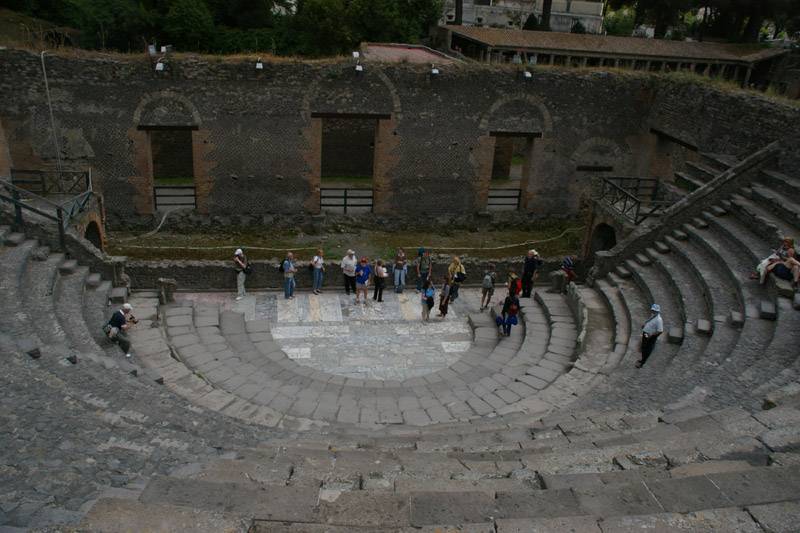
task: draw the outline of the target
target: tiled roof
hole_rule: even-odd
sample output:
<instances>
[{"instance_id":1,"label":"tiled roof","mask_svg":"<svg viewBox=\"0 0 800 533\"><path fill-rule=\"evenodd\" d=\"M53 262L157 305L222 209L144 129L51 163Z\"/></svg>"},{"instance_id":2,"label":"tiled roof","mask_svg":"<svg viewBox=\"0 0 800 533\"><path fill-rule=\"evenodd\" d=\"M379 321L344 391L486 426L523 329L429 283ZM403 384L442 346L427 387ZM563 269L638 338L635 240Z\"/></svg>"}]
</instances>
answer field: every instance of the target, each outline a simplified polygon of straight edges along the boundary
<instances>
[{"instance_id":1,"label":"tiled roof","mask_svg":"<svg viewBox=\"0 0 800 533\"><path fill-rule=\"evenodd\" d=\"M447 26L453 33L492 47L523 50L548 50L612 56L644 56L658 58L669 58L714 61L756 62L784 53L781 49L763 47L759 45L747 45L720 43L680 41L599 35L500 29L466 26Z\"/></svg>"}]
</instances>

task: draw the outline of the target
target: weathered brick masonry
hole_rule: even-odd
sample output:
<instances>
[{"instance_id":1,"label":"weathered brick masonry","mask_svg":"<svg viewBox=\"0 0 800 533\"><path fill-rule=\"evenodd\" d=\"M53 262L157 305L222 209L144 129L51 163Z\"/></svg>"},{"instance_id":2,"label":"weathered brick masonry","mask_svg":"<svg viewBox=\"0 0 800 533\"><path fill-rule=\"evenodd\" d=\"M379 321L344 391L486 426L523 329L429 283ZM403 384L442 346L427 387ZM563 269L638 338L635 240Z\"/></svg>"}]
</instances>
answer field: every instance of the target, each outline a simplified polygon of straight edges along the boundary
<instances>
[{"instance_id":1,"label":"weathered brick masonry","mask_svg":"<svg viewBox=\"0 0 800 533\"><path fill-rule=\"evenodd\" d=\"M512 68L477 65L451 66L433 78L423 66L370 64L358 75L348 61L266 63L261 71L248 61L211 60L194 57L169 58L165 72L157 73L147 58L61 57L53 55L46 58L55 118L65 163L77 167L92 165L97 188L104 192L108 216L115 218L153 213L153 171L149 133L153 128L174 126L191 128L198 212L210 214L314 213L318 211L323 117L334 114L378 116L374 146L375 213L391 215L466 214L484 210L490 182L496 132L535 133L530 168L523 173L522 208L536 215L575 213L594 171L578 167L612 166L614 175L664 175L692 152L650 132L655 129L704 150L743 155L780 137L797 147L798 110L745 93L724 93L710 86L644 75L538 68L532 81L523 81ZM52 165L54 156L39 56L28 51L2 50L0 56L0 155L0 171L6 158L16 168ZM782 165L791 172L799 169L797 150L784 153Z\"/></svg>"}]
</instances>

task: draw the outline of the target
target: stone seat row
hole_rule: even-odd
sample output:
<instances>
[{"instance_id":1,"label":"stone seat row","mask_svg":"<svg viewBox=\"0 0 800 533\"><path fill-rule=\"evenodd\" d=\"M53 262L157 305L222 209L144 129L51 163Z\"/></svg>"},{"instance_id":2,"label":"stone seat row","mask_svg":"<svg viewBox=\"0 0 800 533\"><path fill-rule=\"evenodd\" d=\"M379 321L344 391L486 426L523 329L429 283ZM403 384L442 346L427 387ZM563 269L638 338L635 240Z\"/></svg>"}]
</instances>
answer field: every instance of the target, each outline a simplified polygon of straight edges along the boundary
<instances>
[{"instance_id":1,"label":"stone seat row","mask_svg":"<svg viewBox=\"0 0 800 533\"><path fill-rule=\"evenodd\" d=\"M470 319L474 329L475 345L452 367L427 376L399 382L355 380L327 374L298 364L286 356L269 334L269 324L262 321L245 322L242 314L218 310L215 306L177 306L165 310L166 338L148 331L136 338L140 343L138 350L145 364L159 368L152 356L157 354L169 374L164 376L166 381L193 382L189 389L178 383L175 390L208 392L204 386L164 357L172 348L183 364L216 392L206 401L220 401L218 408L224 410L239 398L254 405L254 409L272 416L260 417L271 422L285 412L291 420L304 419L371 426L377 424L402 424L423 425L473 419L509 408L545 388L570 367L568 344L574 345L577 335L566 308L553 308L560 324L551 340L547 319L536 305L528 307L525 326L512 329L512 336L498 341L496 328L488 315L474 315ZM534 350L530 339L524 347L524 331L538 327L539 345Z\"/></svg>"},{"instance_id":2,"label":"stone seat row","mask_svg":"<svg viewBox=\"0 0 800 533\"><path fill-rule=\"evenodd\" d=\"M507 450L502 452L422 451L415 449L340 449L291 439L256 448L242 448L224 458L174 469L168 477L158 477L129 494L129 499L101 498L86 516L83 526L119 528L109 522L123 510L138 510L143 518L154 512L168 523L185 519L190 510L199 527L229 523L255 524L258 531L338 531L330 527L399 531L403 528L451 528L455 531L472 531L481 526L510 531L536 531L535 526L547 531L568 531L579 525L585 530L602 519L603 532L618 517L633 528L662 520L685 524L691 532L704 525L710 530L754 530L788 520L798 512L797 430L800 410L787 406L751 415L740 408L708 413L694 407L660 415L634 413L586 413L595 420L593 426L569 424L577 420L561 413L531 432L541 440L572 438L571 444L559 442L548 448ZM610 427L626 419L634 430L611 439L598 426ZM789 428L794 428L794 441L784 438ZM561 427L561 435L549 434Z\"/></svg>"}]
</instances>

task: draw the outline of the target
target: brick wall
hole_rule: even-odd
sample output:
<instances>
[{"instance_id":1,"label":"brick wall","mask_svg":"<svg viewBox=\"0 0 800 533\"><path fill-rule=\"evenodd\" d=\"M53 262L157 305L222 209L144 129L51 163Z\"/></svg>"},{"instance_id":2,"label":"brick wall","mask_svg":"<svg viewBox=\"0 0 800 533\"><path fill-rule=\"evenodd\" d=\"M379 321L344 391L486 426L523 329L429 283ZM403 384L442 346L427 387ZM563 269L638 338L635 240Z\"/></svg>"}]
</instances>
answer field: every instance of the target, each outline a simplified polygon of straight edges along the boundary
<instances>
[{"instance_id":1,"label":"brick wall","mask_svg":"<svg viewBox=\"0 0 800 533\"><path fill-rule=\"evenodd\" d=\"M798 123L798 110L746 93L722 93L710 86L675 82L654 76L537 68L532 81L524 82L509 67L484 65L449 66L433 79L424 65L368 65L363 73L356 73L348 60L267 63L257 72L249 60L207 60L196 56L170 57L163 73L156 73L145 57L62 57L52 54L45 58L65 165L92 167L98 189L103 190L110 219L152 214L152 157L145 133L136 128L151 126L193 127L194 174L198 188L198 211L214 215L318 212L323 122L314 113L388 115L379 122L373 161L376 213L412 217L475 213L483 208L492 170L493 131L542 132L535 140L522 203L529 212L539 215L576 213L591 177L576 170L576 165L612 160L616 175L648 175L653 151L651 126L708 150L744 154L774 138L799 139L790 125ZM37 167L55 162L38 56L28 51L0 50L0 115L13 165ZM796 150L783 154L787 169L798 169ZM681 164L663 157L664 167Z\"/></svg>"}]
</instances>

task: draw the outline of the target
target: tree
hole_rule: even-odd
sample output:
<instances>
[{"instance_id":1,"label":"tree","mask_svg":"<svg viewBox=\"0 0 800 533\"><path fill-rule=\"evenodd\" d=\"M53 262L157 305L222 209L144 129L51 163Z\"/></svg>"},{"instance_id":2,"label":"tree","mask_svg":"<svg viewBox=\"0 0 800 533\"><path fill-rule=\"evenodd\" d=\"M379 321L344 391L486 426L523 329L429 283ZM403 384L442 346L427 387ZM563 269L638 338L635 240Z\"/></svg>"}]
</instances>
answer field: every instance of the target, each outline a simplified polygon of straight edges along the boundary
<instances>
[{"instance_id":1,"label":"tree","mask_svg":"<svg viewBox=\"0 0 800 533\"><path fill-rule=\"evenodd\" d=\"M126 51L141 47L141 39L147 32L151 24L149 13L138 3L134 0L67 0L65 7L65 15L69 24L74 26L81 31L81 42L85 47L104 49L111 48Z\"/></svg>"},{"instance_id":2,"label":"tree","mask_svg":"<svg viewBox=\"0 0 800 533\"><path fill-rule=\"evenodd\" d=\"M293 19L293 28L295 32L295 41L292 46L299 54L314 56L319 56L344 53L354 47L355 40L348 21L347 6L343 0L299 0L297 4L297 11Z\"/></svg>"},{"instance_id":3,"label":"tree","mask_svg":"<svg viewBox=\"0 0 800 533\"><path fill-rule=\"evenodd\" d=\"M550 31L550 19L552 8L552 0L543 0L542 16L541 17L539 29L543 31Z\"/></svg>"},{"instance_id":4,"label":"tree","mask_svg":"<svg viewBox=\"0 0 800 533\"><path fill-rule=\"evenodd\" d=\"M531 13L527 18L522 28L524 30L537 30L539 27L539 23L538 19L535 14Z\"/></svg>"},{"instance_id":5,"label":"tree","mask_svg":"<svg viewBox=\"0 0 800 533\"><path fill-rule=\"evenodd\" d=\"M211 48L214 31L214 24L212 16L205 2L197 0L171 0L169 9L163 21L163 29L168 39L180 49L189 50L207 50Z\"/></svg>"},{"instance_id":6,"label":"tree","mask_svg":"<svg viewBox=\"0 0 800 533\"><path fill-rule=\"evenodd\" d=\"M623 36L631 36L635 27L633 10L629 8L623 8L616 11L609 11L605 17L603 22L605 30L608 35Z\"/></svg>"}]
</instances>

